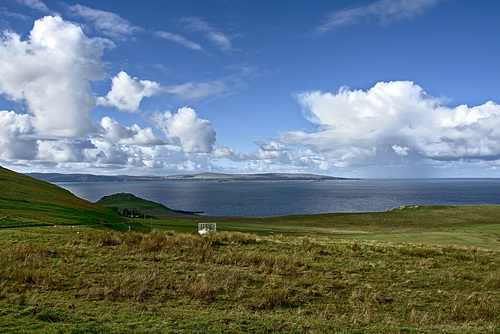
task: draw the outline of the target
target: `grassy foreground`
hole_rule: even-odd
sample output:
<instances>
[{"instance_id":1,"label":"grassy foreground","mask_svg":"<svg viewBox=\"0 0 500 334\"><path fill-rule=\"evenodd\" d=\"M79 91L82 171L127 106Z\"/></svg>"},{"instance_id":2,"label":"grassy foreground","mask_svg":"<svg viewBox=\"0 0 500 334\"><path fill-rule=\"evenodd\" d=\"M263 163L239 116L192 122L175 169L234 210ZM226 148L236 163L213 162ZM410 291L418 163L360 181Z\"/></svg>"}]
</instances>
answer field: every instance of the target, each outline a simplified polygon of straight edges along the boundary
<instances>
[{"instance_id":1,"label":"grassy foreground","mask_svg":"<svg viewBox=\"0 0 500 334\"><path fill-rule=\"evenodd\" d=\"M500 206L420 207L413 206L389 212L284 216L263 218L235 217L210 217L179 214L157 204L128 196L128 203L118 203L124 207L156 215L161 219L134 219L126 222L110 209L79 199L62 188L0 168L0 332L29 333L116 333L141 332L208 333L263 332L321 333L326 332L365 333L495 333L500 331ZM219 232L203 236L196 235L197 222L216 222ZM113 197L105 204L120 209ZM6 229L1 227L24 227L32 228Z\"/></svg>"},{"instance_id":2,"label":"grassy foreground","mask_svg":"<svg viewBox=\"0 0 500 334\"><path fill-rule=\"evenodd\" d=\"M500 252L478 248L364 241L334 240L319 237L265 236L235 232L219 232L204 236L156 230L149 233L97 230L82 226L60 226L0 231L0 332L83 333L170 332L200 333L269 332L429 333L440 332L453 333L500 332Z\"/></svg>"}]
</instances>

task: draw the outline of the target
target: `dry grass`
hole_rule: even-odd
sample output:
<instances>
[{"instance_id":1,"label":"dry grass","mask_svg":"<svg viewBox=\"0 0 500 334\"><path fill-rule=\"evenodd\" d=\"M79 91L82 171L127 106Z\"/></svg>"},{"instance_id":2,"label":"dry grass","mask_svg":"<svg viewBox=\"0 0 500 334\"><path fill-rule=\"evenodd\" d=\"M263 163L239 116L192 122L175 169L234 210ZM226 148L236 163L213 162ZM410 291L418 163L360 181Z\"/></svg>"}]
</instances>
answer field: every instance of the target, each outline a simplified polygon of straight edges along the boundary
<instances>
[{"instance_id":1,"label":"dry grass","mask_svg":"<svg viewBox=\"0 0 500 334\"><path fill-rule=\"evenodd\" d=\"M33 230L9 232L9 242L0 233L0 240L5 246L0 249L0 314L7 329L14 331L24 328L49 332L75 332L81 323L90 323L99 332L145 331L176 332L259 332L274 331L297 332L338 332L367 331L376 333L397 332L494 332L500 330L500 294L499 289L500 253L473 248L377 242L333 241L325 238L272 236L264 237L241 233L223 232L203 236L155 230L148 233L101 230L62 228L38 228L38 238Z\"/></svg>"}]
</instances>

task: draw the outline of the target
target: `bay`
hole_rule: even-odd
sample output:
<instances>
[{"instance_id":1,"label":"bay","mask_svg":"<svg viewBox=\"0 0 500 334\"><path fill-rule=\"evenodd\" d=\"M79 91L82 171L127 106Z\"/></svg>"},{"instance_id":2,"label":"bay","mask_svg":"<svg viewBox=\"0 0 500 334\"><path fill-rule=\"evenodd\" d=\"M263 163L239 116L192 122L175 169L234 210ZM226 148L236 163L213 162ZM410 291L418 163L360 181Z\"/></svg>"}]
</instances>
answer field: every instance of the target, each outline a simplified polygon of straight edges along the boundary
<instances>
[{"instance_id":1,"label":"bay","mask_svg":"<svg viewBox=\"0 0 500 334\"><path fill-rule=\"evenodd\" d=\"M218 216L244 216L261 217L294 214L310 214L340 212L368 212L383 211L404 205L455 205L500 204L500 179L426 179L424 180L341 180L316 182L306 181L271 182L255 181L227 182L201 181L144 181L122 182L61 182L56 184L70 191L77 196L93 202L97 201L104 196L122 192L131 193L139 197L163 204L172 209L188 211L202 211L205 215Z\"/></svg>"}]
</instances>

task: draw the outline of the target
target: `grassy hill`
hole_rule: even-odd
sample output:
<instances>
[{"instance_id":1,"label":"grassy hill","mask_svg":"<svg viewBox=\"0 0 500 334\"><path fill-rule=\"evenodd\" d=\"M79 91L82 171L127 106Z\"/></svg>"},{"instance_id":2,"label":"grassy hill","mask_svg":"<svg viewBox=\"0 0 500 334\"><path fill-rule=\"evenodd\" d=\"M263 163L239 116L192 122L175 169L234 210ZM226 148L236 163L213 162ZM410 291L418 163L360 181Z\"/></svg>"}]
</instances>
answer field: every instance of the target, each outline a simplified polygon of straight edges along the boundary
<instances>
[{"instance_id":1,"label":"grassy hill","mask_svg":"<svg viewBox=\"0 0 500 334\"><path fill-rule=\"evenodd\" d=\"M167 219L184 216L161 204L140 198L130 193L119 193L114 195L105 196L95 203L105 206L123 215L124 210L131 211L137 211L142 219L145 215L148 218L155 215L158 218Z\"/></svg>"},{"instance_id":2,"label":"grassy hill","mask_svg":"<svg viewBox=\"0 0 500 334\"><path fill-rule=\"evenodd\" d=\"M123 219L108 208L78 198L68 191L50 183L32 178L0 167L0 227L13 227L38 225L71 224L110 224L123 222Z\"/></svg>"}]
</instances>

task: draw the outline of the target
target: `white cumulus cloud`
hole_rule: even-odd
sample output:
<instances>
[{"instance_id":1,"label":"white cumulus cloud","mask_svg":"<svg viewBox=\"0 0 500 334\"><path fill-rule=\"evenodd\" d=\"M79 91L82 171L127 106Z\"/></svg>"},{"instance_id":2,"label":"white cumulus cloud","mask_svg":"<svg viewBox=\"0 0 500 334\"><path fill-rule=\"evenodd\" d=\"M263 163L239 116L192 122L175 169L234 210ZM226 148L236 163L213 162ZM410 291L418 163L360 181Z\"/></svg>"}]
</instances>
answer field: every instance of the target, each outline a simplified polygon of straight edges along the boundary
<instances>
[{"instance_id":1,"label":"white cumulus cloud","mask_svg":"<svg viewBox=\"0 0 500 334\"><path fill-rule=\"evenodd\" d=\"M224 145L221 145L221 146L215 149L211 154L212 158L217 159L228 159L237 162L245 161L250 159L248 155L241 153L236 153L234 149Z\"/></svg>"},{"instance_id":2,"label":"white cumulus cloud","mask_svg":"<svg viewBox=\"0 0 500 334\"><path fill-rule=\"evenodd\" d=\"M111 89L105 97L99 97L96 102L101 105L114 107L120 110L128 112L138 112L141 101L145 97L150 97L153 95L158 93L160 85L156 82L147 80L140 80L130 77L126 72L122 71L112 79L112 85Z\"/></svg>"},{"instance_id":3,"label":"white cumulus cloud","mask_svg":"<svg viewBox=\"0 0 500 334\"><path fill-rule=\"evenodd\" d=\"M169 110L163 113L158 113L152 118L157 128L164 132L167 138L177 139L183 151L189 153L210 153L216 140L216 133L214 130L213 124L207 120L199 118L195 111L187 107L178 109L177 113L172 114Z\"/></svg>"},{"instance_id":4,"label":"white cumulus cloud","mask_svg":"<svg viewBox=\"0 0 500 334\"><path fill-rule=\"evenodd\" d=\"M455 107L448 107L438 98L428 95L420 86L408 81L397 81L393 82L380 82L367 91L342 89L335 93L315 91L301 93L297 97L304 110L307 119L318 126L317 130L312 132L300 131L281 132L279 140L284 144L306 146L315 152L324 154L331 163L338 166L346 166L366 163L368 161L375 162L387 157L390 152L400 157L409 155L410 151L422 158L438 160L463 159L494 159L500 157L500 105L490 101L480 106L470 107L463 105Z\"/></svg>"},{"instance_id":5,"label":"white cumulus cloud","mask_svg":"<svg viewBox=\"0 0 500 334\"><path fill-rule=\"evenodd\" d=\"M163 141L155 136L153 132L152 128L148 127L149 128L142 129L136 124L130 127L121 126L117 121L109 117L104 117L101 121L101 125L103 129L104 137L112 142L122 144L136 145L143 146L150 146L159 145L163 144Z\"/></svg>"},{"instance_id":6,"label":"white cumulus cloud","mask_svg":"<svg viewBox=\"0 0 500 334\"><path fill-rule=\"evenodd\" d=\"M47 16L35 22L34 26L26 40L22 40L20 35L12 33L4 33L0 46L0 94L12 100L25 103L28 111L32 118L32 123L36 131L46 134L67 137L81 135L87 133L93 128L89 118L90 112L95 106L95 99L91 96L89 81L103 78L104 74L100 58L105 46L101 39L90 39L85 36L80 27L56 17Z\"/></svg>"},{"instance_id":7,"label":"white cumulus cloud","mask_svg":"<svg viewBox=\"0 0 500 334\"><path fill-rule=\"evenodd\" d=\"M158 174L167 172L192 171L202 168L210 168L210 154L217 138L212 122L199 117L193 109L183 107L174 113L169 112L159 113L148 122L157 127L124 126L110 116L104 116L96 123L92 122L90 113L98 103L131 113L138 112L142 99L156 95L162 95L185 99L201 99L226 89L223 83L191 83L163 88L156 82L135 78L122 71L112 78L110 90L106 96L95 98L91 91L91 82L103 79L105 75L101 58L105 48L109 46L109 40L87 37L80 27L59 17L48 16L34 22L33 30L25 37L6 31L2 33L0 41L0 95L22 108L14 111L0 110L0 162L4 165L24 165L31 170L42 170L48 166L66 171L97 172L101 170L118 170L136 173L139 167ZM109 14L86 10L83 6L88 20L92 15L105 17ZM126 21L121 34L127 34Z\"/></svg>"},{"instance_id":8,"label":"white cumulus cloud","mask_svg":"<svg viewBox=\"0 0 500 334\"><path fill-rule=\"evenodd\" d=\"M6 160L24 159L29 160L35 158L37 153L36 142L32 135L34 131L30 116L26 114L17 114L13 111L8 111L2 110L0 113L0 158Z\"/></svg>"},{"instance_id":9,"label":"white cumulus cloud","mask_svg":"<svg viewBox=\"0 0 500 334\"><path fill-rule=\"evenodd\" d=\"M88 140L77 140L65 139L63 140L37 140L38 150L38 154L37 159L53 162L81 162L86 160L86 156L85 151L88 149L93 149L94 145Z\"/></svg>"},{"instance_id":10,"label":"white cumulus cloud","mask_svg":"<svg viewBox=\"0 0 500 334\"><path fill-rule=\"evenodd\" d=\"M393 145L391 148L393 149L395 153L401 156L405 156L408 155L408 151L411 150L407 147L402 147L397 145Z\"/></svg>"},{"instance_id":11,"label":"white cumulus cloud","mask_svg":"<svg viewBox=\"0 0 500 334\"><path fill-rule=\"evenodd\" d=\"M106 96L97 98L97 104L116 108L122 111L133 113L139 112L140 104L143 98L150 97L155 95L168 96L181 101L197 101L223 94L227 89L226 85L222 82L218 81L207 83L188 82L183 84L165 87L161 87L158 82L146 80L140 80L137 78L133 78L125 72L121 70L112 80L112 84L111 89Z\"/></svg>"},{"instance_id":12,"label":"white cumulus cloud","mask_svg":"<svg viewBox=\"0 0 500 334\"><path fill-rule=\"evenodd\" d=\"M232 148L222 145L221 145L212 152L211 158L218 160L219 159L227 159L236 162L251 162L253 168L266 166L270 168L276 168L286 166L287 169L293 167L301 168L310 167L316 168L325 161L315 153L310 150L303 151L299 150L295 152L284 144L274 140L268 143L261 141L254 142L259 147L250 154L238 153Z\"/></svg>"}]
</instances>

